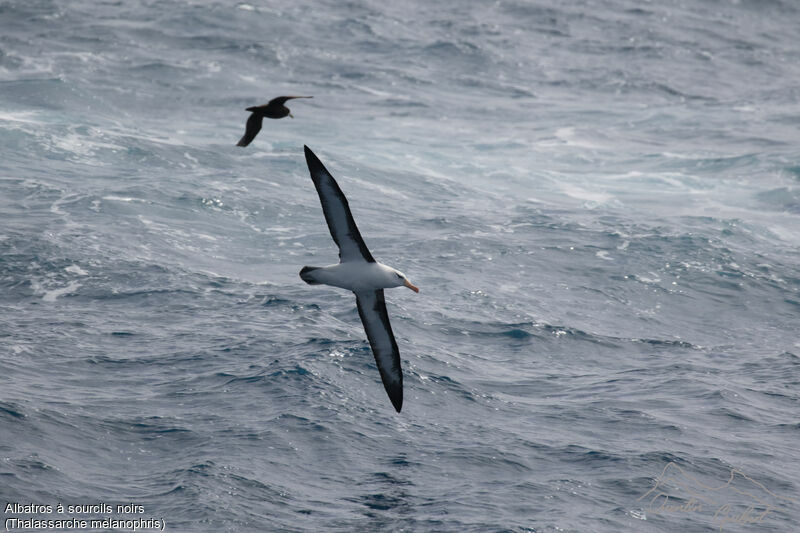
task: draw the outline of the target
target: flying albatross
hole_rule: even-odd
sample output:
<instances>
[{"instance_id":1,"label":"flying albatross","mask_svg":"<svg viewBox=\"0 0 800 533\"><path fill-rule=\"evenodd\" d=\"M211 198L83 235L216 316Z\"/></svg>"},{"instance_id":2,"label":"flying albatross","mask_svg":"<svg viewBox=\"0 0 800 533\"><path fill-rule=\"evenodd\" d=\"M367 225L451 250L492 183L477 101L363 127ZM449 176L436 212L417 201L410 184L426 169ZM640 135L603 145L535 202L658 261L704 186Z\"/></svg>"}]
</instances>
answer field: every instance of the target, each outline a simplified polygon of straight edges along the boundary
<instances>
[{"instance_id":1,"label":"flying albatross","mask_svg":"<svg viewBox=\"0 0 800 533\"><path fill-rule=\"evenodd\" d=\"M264 117L275 119L279 119L287 116L294 118L290 111L284 104L290 99L305 98L314 98L311 96L281 96L273 99L264 105L246 108L247 111L251 111L251 114L246 123L246 132L236 145L244 148L251 143L262 128L262 122Z\"/></svg>"},{"instance_id":2,"label":"flying albatross","mask_svg":"<svg viewBox=\"0 0 800 533\"><path fill-rule=\"evenodd\" d=\"M319 267L304 266L298 275L308 284L325 284L350 290L355 293L358 311L369 340L385 389L397 412L401 412L403 396L401 363L398 349L387 314L383 289L404 286L414 291L420 292L402 273L375 260L364 242L353 218L346 198L333 177L309 148L304 146L308 168L321 202L325 218L334 242L338 245L340 262L334 265Z\"/></svg>"}]
</instances>

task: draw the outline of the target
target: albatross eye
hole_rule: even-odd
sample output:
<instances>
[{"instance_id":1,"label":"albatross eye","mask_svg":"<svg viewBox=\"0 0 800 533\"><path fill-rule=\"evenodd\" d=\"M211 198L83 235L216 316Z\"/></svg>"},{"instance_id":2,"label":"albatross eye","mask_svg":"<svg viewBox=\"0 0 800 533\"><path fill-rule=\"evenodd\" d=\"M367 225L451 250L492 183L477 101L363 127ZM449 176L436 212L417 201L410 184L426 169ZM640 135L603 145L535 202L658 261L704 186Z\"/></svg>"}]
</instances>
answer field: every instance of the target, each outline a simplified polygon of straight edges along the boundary
<instances>
[{"instance_id":1,"label":"albatross eye","mask_svg":"<svg viewBox=\"0 0 800 533\"><path fill-rule=\"evenodd\" d=\"M396 273L396 274L399 279L403 279L403 275L399 273Z\"/></svg>"}]
</instances>

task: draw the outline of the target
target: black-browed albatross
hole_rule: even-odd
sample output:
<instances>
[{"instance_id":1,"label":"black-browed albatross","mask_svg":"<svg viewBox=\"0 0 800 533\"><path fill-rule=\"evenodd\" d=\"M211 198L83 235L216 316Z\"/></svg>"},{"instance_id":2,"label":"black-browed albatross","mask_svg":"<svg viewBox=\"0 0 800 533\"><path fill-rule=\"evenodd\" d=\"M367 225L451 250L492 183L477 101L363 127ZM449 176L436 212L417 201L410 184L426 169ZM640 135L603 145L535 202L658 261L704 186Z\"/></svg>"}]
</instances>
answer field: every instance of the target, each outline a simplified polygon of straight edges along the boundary
<instances>
[{"instance_id":1,"label":"black-browed albatross","mask_svg":"<svg viewBox=\"0 0 800 533\"><path fill-rule=\"evenodd\" d=\"M237 146L244 147L249 145L254 139L260 131L262 127L263 118L279 119L287 116L294 118L290 111L284 104L290 99L307 98L314 98L311 96L281 96L273 99L264 105L246 108L247 111L251 111L251 114L246 123L246 132L237 144Z\"/></svg>"},{"instance_id":2,"label":"black-browed albatross","mask_svg":"<svg viewBox=\"0 0 800 533\"><path fill-rule=\"evenodd\" d=\"M304 146L308 168L321 202L325 218L332 237L339 248L340 263L324 267L303 266L299 275L307 284L324 284L351 290L356 294L358 311L369 340L385 389L397 412L401 411L403 399L402 374L399 352L388 317L383 289L401 286L420 292L402 273L375 260L364 242L352 216L347 200L333 177L309 148Z\"/></svg>"}]
</instances>

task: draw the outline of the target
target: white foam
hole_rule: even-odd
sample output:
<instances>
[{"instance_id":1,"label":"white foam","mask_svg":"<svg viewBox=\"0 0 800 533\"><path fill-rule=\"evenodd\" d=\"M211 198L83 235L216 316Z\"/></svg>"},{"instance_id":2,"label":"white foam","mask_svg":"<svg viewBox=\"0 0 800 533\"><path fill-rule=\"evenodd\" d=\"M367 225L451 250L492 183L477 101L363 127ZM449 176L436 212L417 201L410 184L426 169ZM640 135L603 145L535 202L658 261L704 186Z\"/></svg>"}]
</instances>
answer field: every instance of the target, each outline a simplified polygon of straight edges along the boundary
<instances>
[{"instance_id":1,"label":"white foam","mask_svg":"<svg viewBox=\"0 0 800 533\"><path fill-rule=\"evenodd\" d=\"M591 142L585 139L580 138L576 135L574 127L566 127L557 129L554 133L554 137L568 146L595 149L602 148L599 144Z\"/></svg>"},{"instance_id":2,"label":"white foam","mask_svg":"<svg viewBox=\"0 0 800 533\"><path fill-rule=\"evenodd\" d=\"M31 118L37 116L37 112L27 111L0 111L0 121L13 122L18 122L30 124L37 124L40 122Z\"/></svg>"},{"instance_id":3,"label":"white foam","mask_svg":"<svg viewBox=\"0 0 800 533\"><path fill-rule=\"evenodd\" d=\"M46 291L42 298L45 301L49 302L53 302L59 297L65 294L68 294L73 292L82 285L76 281L72 281L65 287L57 289Z\"/></svg>"},{"instance_id":4,"label":"white foam","mask_svg":"<svg viewBox=\"0 0 800 533\"><path fill-rule=\"evenodd\" d=\"M395 198L404 200L408 200L408 197L395 189L370 182L361 180L356 178L349 177L348 181L357 183L364 188L373 190L378 192L384 196L390 196Z\"/></svg>"},{"instance_id":5,"label":"white foam","mask_svg":"<svg viewBox=\"0 0 800 533\"><path fill-rule=\"evenodd\" d=\"M72 265L70 266L65 268L65 271L76 274L82 276L86 276L89 274L84 270L76 265Z\"/></svg>"},{"instance_id":6,"label":"white foam","mask_svg":"<svg viewBox=\"0 0 800 533\"><path fill-rule=\"evenodd\" d=\"M636 278L641 281L645 283L657 283L661 282L661 280L658 274L654 272L650 271L648 274L653 277L648 278L643 275L637 275Z\"/></svg>"},{"instance_id":7,"label":"white foam","mask_svg":"<svg viewBox=\"0 0 800 533\"><path fill-rule=\"evenodd\" d=\"M386 98L395 96L391 93L374 89L365 86L353 84L352 87L356 89L360 90L369 94Z\"/></svg>"},{"instance_id":8,"label":"white foam","mask_svg":"<svg viewBox=\"0 0 800 533\"><path fill-rule=\"evenodd\" d=\"M572 198L592 202L599 204L604 204L614 200L614 196L608 193L596 191L592 191L569 184L562 183L560 186L561 191Z\"/></svg>"},{"instance_id":9,"label":"white foam","mask_svg":"<svg viewBox=\"0 0 800 533\"><path fill-rule=\"evenodd\" d=\"M144 200L136 198L129 197L111 196L105 196L101 198L104 200L112 201L129 202L134 202L138 201L143 202Z\"/></svg>"}]
</instances>

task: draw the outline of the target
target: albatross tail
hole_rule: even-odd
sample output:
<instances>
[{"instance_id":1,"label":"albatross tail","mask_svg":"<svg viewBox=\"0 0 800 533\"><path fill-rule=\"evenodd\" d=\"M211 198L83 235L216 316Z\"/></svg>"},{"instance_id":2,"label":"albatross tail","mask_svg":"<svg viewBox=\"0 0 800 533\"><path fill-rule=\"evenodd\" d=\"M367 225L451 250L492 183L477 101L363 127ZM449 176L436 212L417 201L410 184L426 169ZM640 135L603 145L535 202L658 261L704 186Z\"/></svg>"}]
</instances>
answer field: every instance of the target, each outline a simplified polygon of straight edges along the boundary
<instances>
[{"instance_id":1,"label":"albatross tail","mask_svg":"<svg viewBox=\"0 0 800 533\"><path fill-rule=\"evenodd\" d=\"M315 271L316 271L322 268L320 267L304 266L299 273L302 280L311 285L322 284L322 282L317 279Z\"/></svg>"}]
</instances>

